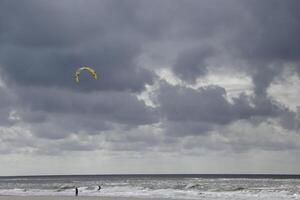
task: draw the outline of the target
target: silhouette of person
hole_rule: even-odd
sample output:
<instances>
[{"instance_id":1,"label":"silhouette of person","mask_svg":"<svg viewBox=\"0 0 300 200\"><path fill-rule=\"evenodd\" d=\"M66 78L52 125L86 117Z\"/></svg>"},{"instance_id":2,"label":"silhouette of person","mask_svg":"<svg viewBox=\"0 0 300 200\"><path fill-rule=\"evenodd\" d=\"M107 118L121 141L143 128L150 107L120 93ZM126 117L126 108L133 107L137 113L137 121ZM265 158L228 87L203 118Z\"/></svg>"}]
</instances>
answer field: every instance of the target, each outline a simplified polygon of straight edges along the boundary
<instances>
[{"instance_id":1,"label":"silhouette of person","mask_svg":"<svg viewBox=\"0 0 300 200\"><path fill-rule=\"evenodd\" d=\"M78 188L76 186L75 191L75 196L78 196Z\"/></svg>"}]
</instances>

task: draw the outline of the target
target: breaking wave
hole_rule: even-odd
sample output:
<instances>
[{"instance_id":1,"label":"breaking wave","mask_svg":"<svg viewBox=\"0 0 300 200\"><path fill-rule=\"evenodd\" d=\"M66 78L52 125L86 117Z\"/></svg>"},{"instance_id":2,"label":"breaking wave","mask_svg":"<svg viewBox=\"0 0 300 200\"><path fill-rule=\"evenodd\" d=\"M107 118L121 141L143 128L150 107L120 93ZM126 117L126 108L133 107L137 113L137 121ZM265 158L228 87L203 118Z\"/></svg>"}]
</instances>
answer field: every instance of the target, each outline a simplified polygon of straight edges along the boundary
<instances>
[{"instance_id":1,"label":"breaking wave","mask_svg":"<svg viewBox=\"0 0 300 200\"><path fill-rule=\"evenodd\" d=\"M80 196L97 196L120 197L136 197L159 198L186 199L232 199L259 200L300 199L300 180L284 180L262 179L216 179L188 178L166 178L124 177L113 177L104 179L88 178L81 177L73 180L60 178L61 179L38 180L34 179L22 180L0 180L0 195L35 196L74 196L74 187L78 187ZM98 191L98 185L101 185L102 189Z\"/></svg>"}]
</instances>

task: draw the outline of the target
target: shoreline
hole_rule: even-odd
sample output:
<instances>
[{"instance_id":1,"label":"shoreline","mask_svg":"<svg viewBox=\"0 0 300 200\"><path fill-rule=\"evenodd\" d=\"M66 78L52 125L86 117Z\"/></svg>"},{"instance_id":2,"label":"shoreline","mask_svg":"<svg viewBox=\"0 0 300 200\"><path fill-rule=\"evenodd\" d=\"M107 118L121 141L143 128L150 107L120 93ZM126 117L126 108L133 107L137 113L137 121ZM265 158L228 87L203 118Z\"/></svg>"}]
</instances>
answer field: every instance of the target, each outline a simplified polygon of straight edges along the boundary
<instances>
[{"instance_id":1,"label":"shoreline","mask_svg":"<svg viewBox=\"0 0 300 200\"><path fill-rule=\"evenodd\" d=\"M116 197L90 196L25 196L7 195L0 195L0 200L72 200L76 199L81 200L100 200L98 199L105 200L171 200L171 198L150 198L144 197L146 198L138 197Z\"/></svg>"}]
</instances>

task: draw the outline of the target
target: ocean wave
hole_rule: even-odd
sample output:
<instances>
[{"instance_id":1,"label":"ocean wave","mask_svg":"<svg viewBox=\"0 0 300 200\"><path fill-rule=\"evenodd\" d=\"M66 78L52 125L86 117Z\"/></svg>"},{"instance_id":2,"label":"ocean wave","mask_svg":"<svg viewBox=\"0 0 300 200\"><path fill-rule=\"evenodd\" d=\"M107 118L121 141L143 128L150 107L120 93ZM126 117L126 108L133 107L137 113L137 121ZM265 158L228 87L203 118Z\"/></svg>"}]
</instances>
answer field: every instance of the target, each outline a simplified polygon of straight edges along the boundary
<instances>
[{"instance_id":1,"label":"ocean wave","mask_svg":"<svg viewBox=\"0 0 300 200\"><path fill-rule=\"evenodd\" d=\"M35 196L75 196L75 187L78 187L80 196L98 196L121 197L136 197L159 198L186 199L222 200L233 200L237 199L252 200L276 200L283 199L287 200L299 198L300 192L300 180L289 181L267 180L221 179L169 178L171 179L163 178L116 178L109 179L70 179L64 180L60 179L56 181L48 182L44 180L37 182L30 180L21 180L23 181L10 180L0 181L0 195ZM103 186L99 192L98 185Z\"/></svg>"},{"instance_id":2,"label":"ocean wave","mask_svg":"<svg viewBox=\"0 0 300 200\"><path fill-rule=\"evenodd\" d=\"M64 190L73 189L75 188L75 185L71 184L73 185L68 184L64 185L56 186L58 187L57 192L66 191Z\"/></svg>"},{"instance_id":3,"label":"ocean wave","mask_svg":"<svg viewBox=\"0 0 300 200\"><path fill-rule=\"evenodd\" d=\"M201 184L197 183L190 183L189 185L188 183L184 189L188 190L189 189L202 189L203 187Z\"/></svg>"}]
</instances>

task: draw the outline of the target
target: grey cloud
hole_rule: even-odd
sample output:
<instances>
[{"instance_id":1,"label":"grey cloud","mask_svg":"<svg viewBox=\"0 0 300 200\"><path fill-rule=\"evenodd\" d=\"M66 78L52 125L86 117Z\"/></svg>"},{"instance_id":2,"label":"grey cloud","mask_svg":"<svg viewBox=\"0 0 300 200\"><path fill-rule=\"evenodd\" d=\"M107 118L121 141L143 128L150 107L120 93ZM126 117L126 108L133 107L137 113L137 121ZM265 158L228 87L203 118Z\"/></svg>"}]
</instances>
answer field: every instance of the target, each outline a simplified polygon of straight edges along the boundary
<instances>
[{"instance_id":1,"label":"grey cloud","mask_svg":"<svg viewBox=\"0 0 300 200\"><path fill-rule=\"evenodd\" d=\"M65 4L68 2L47 2L29 1L25 5L10 3L5 1L1 7L1 14L5 16L5 23L0 23L2 32L2 41L0 61L2 66L9 77L18 84L31 86L62 87L77 89L74 83L74 72L77 67L87 64L93 66L98 72L101 78L97 83L91 82L82 83L81 91L92 90L115 90L120 91L129 90L135 92L139 92L144 89L146 83L151 84L153 80L153 73L137 65L136 60L140 53L143 42L144 33L139 30L139 23L134 29L134 20L138 18L133 13L132 6L125 4L123 9L119 9L118 5L108 2L102 2L92 1L91 4L83 4L79 1L73 4ZM116 31L121 25L125 31ZM11 13L19 12L17 16L12 16ZM132 19L127 17L133 15ZM125 25L129 25L132 29L129 28ZM106 13L110 13L109 18ZM130 21L123 21L127 19Z\"/></svg>"},{"instance_id":2,"label":"grey cloud","mask_svg":"<svg viewBox=\"0 0 300 200\"><path fill-rule=\"evenodd\" d=\"M0 65L3 70L1 76L10 88L16 94L16 98L0 98L0 126L14 125L17 121L11 122L8 117L12 110L17 110L24 123L30 124L34 139L59 142L58 149L69 151L87 151L103 148L88 140L83 144L75 144L67 140L74 134L95 137L106 131L116 131L117 135L125 135L109 145L109 150L133 150L140 151L156 145L167 145L161 148L171 149L180 143L179 136L199 136L208 137L210 132L219 131L233 123L243 120L256 125L265 122L271 118L276 118L282 126L290 131L299 129L299 119L296 114L267 95L267 90L274 79L282 74L285 66L292 64L296 72L300 74L298 37L299 33L299 3L295 1L214 1L97 1L35 1L17 2L3 0L0 4ZM197 78L204 77L209 69L209 61L223 64L219 57L231 58L224 65L230 69L239 68L251 76L254 86L254 97L242 94L229 102L226 98L226 89L216 86L194 89L160 83L160 89L154 92L157 97L158 108L148 107L134 95L143 91L146 84L153 84L157 78L151 69L147 69L138 62L140 57L154 43L158 43L164 48L158 48L156 53L166 60L176 76L189 83L194 83ZM138 137L127 133L125 129L134 129L143 125L152 125L159 122L163 123L161 127L167 133L161 138ZM74 72L76 68L85 64L94 67L101 77L98 81L90 80L84 72L81 84L76 85L74 81ZM237 151L241 151L243 143L248 148L255 146L253 141L228 139ZM290 142L286 145L277 141L272 142L260 142L260 146L269 145L268 149L288 149ZM212 140L206 147L213 149L226 148L226 144L217 147ZM235 59L242 62L245 66L236 66ZM40 146L35 147L47 153L46 149ZM131 143L119 145L123 140ZM59 154L59 150L50 153Z\"/></svg>"},{"instance_id":3,"label":"grey cloud","mask_svg":"<svg viewBox=\"0 0 300 200\"><path fill-rule=\"evenodd\" d=\"M228 126L217 129L212 131L205 135L189 135L188 137L180 138L183 151L188 155L194 154L198 154L201 152L211 151L223 153L227 155L234 153L240 154L241 153L248 153L252 151L265 151L276 152L284 151L297 150L300 144L298 138L299 136L293 132L286 131L284 135L280 129L274 129L274 124L269 122L265 122L258 124L252 124L245 120L241 120L233 123Z\"/></svg>"},{"instance_id":4,"label":"grey cloud","mask_svg":"<svg viewBox=\"0 0 300 200\"><path fill-rule=\"evenodd\" d=\"M239 120L247 120L250 122L255 122L257 118L260 123L268 119L280 119L283 126L287 128L288 122L291 123L291 116L294 120L293 124L297 123L292 112L283 105L267 97L259 97L261 98L252 97L242 94L238 97L233 98L232 102L229 102L226 98L226 90L217 86L211 86L198 89L195 89L178 86L172 86L166 83L162 83L157 98L161 115L167 120L166 124L170 124L167 126L167 133L180 134L185 135L202 134L212 130L219 129L223 126Z\"/></svg>"},{"instance_id":5,"label":"grey cloud","mask_svg":"<svg viewBox=\"0 0 300 200\"><path fill-rule=\"evenodd\" d=\"M182 122L176 121L177 122L171 121L166 121L163 127L166 132L166 134L174 136L183 137L181 136L199 135L203 135L215 129L218 126L213 123L202 122L196 121L198 122L192 121L186 121Z\"/></svg>"},{"instance_id":6,"label":"grey cloud","mask_svg":"<svg viewBox=\"0 0 300 200\"><path fill-rule=\"evenodd\" d=\"M92 135L80 134L76 134L77 138L74 138L75 134L68 135L68 137L62 138L57 138L53 144L53 148L45 147L40 148L41 152L38 153L58 155L65 153L69 151L88 151L103 150L119 152L145 152L150 150L159 149L159 146L164 144L161 141L161 137L152 133L139 128L127 130L110 130L103 132L103 134Z\"/></svg>"},{"instance_id":7,"label":"grey cloud","mask_svg":"<svg viewBox=\"0 0 300 200\"><path fill-rule=\"evenodd\" d=\"M300 16L298 10L300 6L299 2L294 0L285 2L279 1L246 1L241 4L247 15L246 26L242 25L234 30L235 33L232 38L225 42L228 48L234 52L233 55L242 59L247 62L249 74L253 77L253 82L255 85L255 91L257 95L264 95L274 78L280 75L285 66L296 66L297 71L299 63L299 55L295 52L299 52L299 46L297 45L298 37L300 33L300 28L299 24L300 20Z\"/></svg>"},{"instance_id":8,"label":"grey cloud","mask_svg":"<svg viewBox=\"0 0 300 200\"><path fill-rule=\"evenodd\" d=\"M267 94L267 90L274 79L276 77L280 75L283 70L282 63L281 65L277 64L273 64L263 63L265 64L260 64L252 65L252 70L251 68L252 74L252 81L255 87L254 90L254 92L257 97L266 96Z\"/></svg>"},{"instance_id":9,"label":"grey cloud","mask_svg":"<svg viewBox=\"0 0 300 200\"><path fill-rule=\"evenodd\" d=\"M283 112L281 117L280 120L281 123L283 127L289 130L297 130L297 132L300 128L300 121L299 114L294 112L288 111L284 112Z\"/></svg>"},{"instance_id":10,"label":"grey cloud","mask_svg":"<svg viewBox=\"0 0 300 200\"><path fill-rule=\"evenodd\" d=\"M245 38L236 44L243 54L247 57L258 60L276 61L281 60L288 61L299 60L299 55L295 52L299 52L299 46L297 45L298 37L300 33L300 28L299 24L300 20L300 16L298 10L300 6L299 1L292 0L285 2L278 0L273 1L267 1L263 2L259 1L247 1L243 3L244 8L248 11L251 16L251 20L252 24L248 24L250 29L249 35L245 32L239 36Z\"/></svg>"},{"instance_id":11,"label":"grey cloud","mask_svg":"<svg viewBox=\"0 0 300 200\"><path fill-rule=\"evenodd\" d=\"M82 134L95 135L122 125L128 129L142 125L155 123L158 121L154 109L146 106L143 102L138 100L134 94L143 91L145 84L152 84L155 77L152 72L138 65L136 60L142 50L143 43L156 38L161 24L159 20L152 21L150 12L148 17L139 18L145 9L139 2L116 3L109 1L92 1L88 3L81 1L72 2L68 1L55 2L41 1L32 1L15 3L8 1L2 1L0 8L0 40L1 44L0 51L0 63L2 70L2 77L11 90L16 93L15 102L4 102L5 115L1 111L1 124L9 124L8 116L11 110L9 105L16 110L23 122L29 124L35 137L53 140L61 140L68 137L72 134ZM96 81L88 79L86 73L82 73L82 80L80 84L75 84L74 75L76 68L86 64L95 68L100 78Z\"/></svg>"},{"instance_id":12,"label":"grey cloud","mask_svg":"<svg viewBox=\"0 0 300 200\"><path fill-rule=\"evenodd\" d=\"M213 55L214 53L211 47L198 47L196 48L189 49L180 54L175 63L173 69L175 74L182 79L193 83L197 80L196 79L207 74L207 66L206 59Z\"/></svg>"},{"instance_id":13,"label":"grey cloud","mask_svg":"<svg viewBox=\"0 0 300 200\"><path fill-rule=\"evenodd\" d=\"M275 117L280 118L281 124L284 128L297 128L298 121L295 117L295 113L281 105L274 99L268 96L267 91L274 79L282 74L283 70L288 66L292 67L298 71L299 59L298 53L300 48L295 44L297 44L299 32L299 23L300 18L297 10L299 3L295 1L284 2L280 1L267 1L263 3L259 1L248 1L244 2L236 2L235 6L228 7L232 2L226 3L225 9L221 10L217 13L211 12L207 12L213 10L210 4L203 3L203 8L207 9L205 18L201 20L201 14L194 12L181 20L189 23L190 32L199 33L192 36L186 32L180 34L180 39L183 40L191 41L192 45L199 44L206 47L202 52L201 49L193 48L183 51L179 51L176 62L173 66L174 74L183 80L194 83L197 78L203 77L209 69L208 68L207 60L218 61L220 55L231 58L232 62L225 63L227 68L232 68L239 67L251 77L254 85L254 91L255 97L238 97L232 105L225 101L221 98L221 92L216 96L211 95L209 98L202 97L202 101L212 101L211 105L207 108L200 103L196 109L191 109L197 107L197 103L191 101L191 99L197 99L197 95L186 92L183 96L179 95L180 99L178 102L183 101L188 102L175 104L186 109L178 108L166 99L171 99L177 102L178 96L171 94L166 91L162 92L162 112L166 115L168 119L176 121L191 121L195 120L209 122L214 121L218 124L227 124L235 120L259 118L263 121L270 117ZM203 26L196 26L201 24L202 20L206 22L212 22L205 27L209 34L198 32ZM241 60L241 66L236 66L235 60ZM249 100L253 101L254 107L250 106ZM203 53L205 50L214 52L212 53ZM207 48L208 43L212 49ZM192 15L194 20L189 20ZM218 19L216 23L212 19ZM202 96L208 96L211 94L206 94ZM198 8L195 4L193 8ZM181 31L186 30L181 27ZM216 113L212 117L211 113ZM214 98L219 100L210 100ZM228 9L231 11L229 15ZM166 97L168 93L170 96ZM200 109L203 107L207 109Z\"/></svg>"},{"instance_id":14,"label":"grey cloud","mask_svg":"<svg viewBox=\"0 0 300 200\"><path fill-rule=\"evenodd\" d=\"M10 91L1 87L0 88L0 126L11 126L18 122L18 120L14 118L15 117L10 115L16 110L14 110L14 106L15 100L13 94L12 95Z\"/></svg>"},{"instance_id":15,"label":"grey cloud","mask_svg":"<svg viewBox=\"0 0 300 200\"><path fill-rule=\"evenodd\" d=\"M160 103L160 109L163 115L167 117L167 119L174 121L199 121L220 124L226 124L236 119L245 118L249 118L253 109L248 103L246 98L242 98L235 99L236 105L229 103L226 99L226 93L225 89L217 86L212 86L204 88L196 89L189 88L177 86L173 86L163 83L161 87L157 98Z\"/></svg>"},{"instance_id":16,"label":"grey cloud","mask_svg":"<svg viewBox=\"0 0 300 200\"><path fill-rule=\"evenodd\" d=\"M32 124L32 130L35 135L39 137L53 139L59 139L64 138L73 133L78 133L83 132L90 135L100 134L103 131L113 129L114 125L123 125L129 128L137 127L143 125L157 123L159 119L156 112L153 108L146 106L143 101L138 100L136 96L132 94L124 92L96 93L77 93L70 91L56 89L32 88L23 89L19 88L18 91L20 101L18 103L19 113L23 121Z\"/></svg>"},{"instance_id":17,"label":"grey cloud","mask_svg":"<svg viewBox=\"0 0 300 200\"><path fill-rule=\"evenodd\" d=\"M299 55L295 52L299 52L298 39L300 32L298 8L300 7L299 2L295 1L281 2L283 1L247 1L242 2L236 1L229 1L218 3L218 8L216 8L216 1L209 2L205 1L198 2L194 1L181 6L179 14L182 18L175 23L179 28L172 40L185 40L193 45L197 44L210 46L215 53L217 50L218 54L214 54L208 53L204 54L198 50L179 51L176 62L173 67L176 76L184 80L192 81L204 75L208 69L205 62L207 58L216 61L219 59L218 55L231 57L232 63L226 63L228 68L234 68L234 60L241 60L248 66L244 69L252 78L255 85L255 91L257 95L263 95L275 77L280 75L282 70L286 64L293 64L294 68L299 72ZM178 45L179 50L184 48ZM210 48L205 47L208 52ZM188 34L192 32L196 34ZM190 9L184 10L188 7Z\"/></svg>"},{"instance_id":18,"label":"grey cloud","mask_svg":"<svg viewBox=\"0 0 300 200\"><path fill-rule=\"evenodd\" d=\"M93 90L111 90L122 91L129 90L135 92L141 91L146 83L151 84L153 77L152 73L146 69L140 68L134 63L135 56L137 56L138 50L135 45L128 42L119 41L117 46L111 43L104 42L96 43L97 47L88 47L80 53L75 53L70 50L52 50L40 51L40 49L32 49L34 50L14 47L2 49L1 60L6 73L9 77L12 80L18 84L31 86L60 87L70 88L74 90L78 90L83 92ZM74 75L76 68L86 64L92 66L99 74L100 78L99 81L89 81L86 77L79 86L75 84ZM96 48L101 47L100 50Z\"/></svg>"},{"instance_id":19,"label":"grey cloud","mask_svg":"<svg viewBox=\"0 0 300 200\"><path fill-rule=\"evenodd\" d=\"M64 90L52 89L35 88L33 89L26 89L19 91L20 98L22 101L23 107L28 108L32 111L41 111L49 114L54 113L66 114L89 115L93 117L98 117L102 116L103 119L110 121L132 125L141 125L156 122L154 109L145 105L143 101L137 99L135 95L125 92L95 93L90 93L84 94L72 92Z\"/></svg>"},{"instance_id":20,"label":"grey cloud","mask_svg":"<svg viewBox=\"0 0 300 200\"><path fill-rule=\"evenodd\" d=\"M100 119L95 119L91 117L84 116L58 115L54 115L46 121L41 123L36 123L31 127L31 131L36 137L45 139L56 140L60 140L68 137L73 134L81 134L93 136L100 135L103 131L110 130L113 128L109 123Z\"/></svg>"},{"instance_id":21,"label":"grey cloud","mask_svg":"<svg viewBox=\"0 0 300 200\"><path fill-rule=\"evenodd\" d=\"M1 25L3 25L2 40L8 42L18 45L29 47L73 47L88 40L99 37L106 37L109 35L121 35L115 31L121 28L125 34L128 30L138 38L139 31L147 35L147 31L143 31L143 27L148 28L149 23L145 26L145 19L138 16L140 9L140 1L113 2L104 0L100 2L92 0L87 3L83 1L66 1L54 2L30 0L26 3L22 2L15 3L8 1L1 1L2 9ZM12 12L17 12L19 15L11 15ZM153 27L153 31L158 29Z\"/></svg>"}]
</instances>

